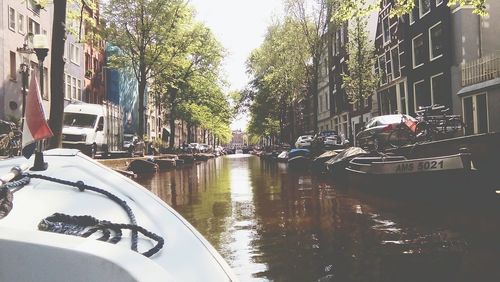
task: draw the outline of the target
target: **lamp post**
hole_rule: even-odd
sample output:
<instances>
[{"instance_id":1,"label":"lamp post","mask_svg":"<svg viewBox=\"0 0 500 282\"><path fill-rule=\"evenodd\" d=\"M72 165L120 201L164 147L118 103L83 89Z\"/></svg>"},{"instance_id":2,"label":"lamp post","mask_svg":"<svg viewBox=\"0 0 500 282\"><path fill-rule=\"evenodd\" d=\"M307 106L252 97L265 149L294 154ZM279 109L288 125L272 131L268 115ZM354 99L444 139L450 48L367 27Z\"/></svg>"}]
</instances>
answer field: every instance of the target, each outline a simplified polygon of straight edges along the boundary
<instances>
[{"instance_id":1,"label":"lamp post","mask_svg":"<svg viewBox=\"0 0 500 282\"><path fill-rule=\"evenodd\" d=\"M38 34L33 37L33 49L38 59L39 63L40 90L40 94L43 98L44 92L44 71L43 62L49 51L47 37L44 35ZM32 170L36 170L38 171L47 169L47 165L43 159L43 141L38 141L37 147L37 151L35 154L35 161Z\"/></svg>"},{"instance_id":2,"label":"lamp post","mask_svg":"<svg viewBox=\"0 0 500 282\"><path fill-rule=\"evenodd\" d=\"M40 88L40 93L43 98L44 95L44 69L43 64L44 60L47 55L49 50L48 45L47 37L44 35L38 34L34 36L33 41L33 49L38 59L39 63Z\"/></svg>"},{"instance_id":3,"label":"lamp post","mask_svg":"<svg viewBox=\"0 0 500 282\"><path fill-rule=\"evenodd\" d=\"M30 67L29 63L30 61L30 54L34 53L33 49L31 45L33 34L32 33L28 33L25 38L25 40L22 47L18 47L16 51L20 54L21 62L20 67L20 71L22 78L22 108L21 127L22 131L24 124L25 112L25 108L26 98L27 92Z\"/></svg>"}]
</instances>

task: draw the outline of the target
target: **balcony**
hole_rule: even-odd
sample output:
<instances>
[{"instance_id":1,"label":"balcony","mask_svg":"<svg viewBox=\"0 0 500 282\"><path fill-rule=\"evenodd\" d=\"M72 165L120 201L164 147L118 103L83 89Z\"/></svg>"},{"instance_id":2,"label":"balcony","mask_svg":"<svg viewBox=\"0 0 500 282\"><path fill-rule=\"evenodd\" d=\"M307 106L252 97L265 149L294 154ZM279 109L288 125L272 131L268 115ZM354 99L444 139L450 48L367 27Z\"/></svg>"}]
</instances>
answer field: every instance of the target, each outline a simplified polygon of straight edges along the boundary
<instances>
[{"instance_id":1,"label":"balcony","mask_svg":"<svg viewBox=\"0 0 500 282\"><path fill-rule=\"evenodd\" d=\"M500 50L485 56L476 60L466 63L462 64L462 87L463 87L494 79L500 77Z\"/></svg>"}]
</instances>

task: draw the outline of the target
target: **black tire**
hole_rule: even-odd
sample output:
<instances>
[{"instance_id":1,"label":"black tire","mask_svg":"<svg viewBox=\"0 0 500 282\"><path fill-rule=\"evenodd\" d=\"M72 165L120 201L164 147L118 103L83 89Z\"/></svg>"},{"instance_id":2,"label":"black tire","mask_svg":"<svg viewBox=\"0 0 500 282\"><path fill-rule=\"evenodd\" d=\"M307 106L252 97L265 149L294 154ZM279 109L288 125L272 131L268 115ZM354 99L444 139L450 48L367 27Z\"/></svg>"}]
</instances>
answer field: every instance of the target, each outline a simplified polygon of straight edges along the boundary
<instances>
[{"instance_id":1,"label":"black tire","mask_svg":"<svg viewBox=\"0 0 500 282\"><path fill-rule=\"evenodd\" d=\"M433 140L434 138L434 133L430 125L425 122L419 122L416 127L415 132L416 140L419 142L428 142Z\"/></svg>"},{"instance_id":2,"label":"black tire","mask_svg":"<svg viewBox=\"0 0 500 282\"><path fill-rule=\"evenodd\" d=\"M388 141L389 145L393 148L399 148L408 144L412 143L413 138L412 133L408 130L404 128L398 128L390 133L388 137Z\"/></svg>"},{"instance_id":3,"label":"black tire","mask_svg":"<svg viewBox=\"0 0 500 282\"><path fill-rule=\"evenodd\" d=\"M464 127L465 129L465 125L460 118L453 118L448 120L447 119L445 126L446 132L449 132L454 134L458 132L463 132Z\"/></svg>"}]
</instances>

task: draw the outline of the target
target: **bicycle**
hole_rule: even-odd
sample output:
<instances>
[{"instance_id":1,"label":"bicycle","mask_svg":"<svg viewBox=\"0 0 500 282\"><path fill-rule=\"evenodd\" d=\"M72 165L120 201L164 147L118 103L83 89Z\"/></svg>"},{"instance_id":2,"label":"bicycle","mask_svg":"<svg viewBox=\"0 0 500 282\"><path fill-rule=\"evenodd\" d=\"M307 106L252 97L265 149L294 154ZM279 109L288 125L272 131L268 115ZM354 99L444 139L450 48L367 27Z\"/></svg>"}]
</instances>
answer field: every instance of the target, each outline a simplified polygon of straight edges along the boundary
<instances>
[{"instance_id":1,"label":"bicycle","mask_svg":"<svg viewBox=\"0 0 500 282\"><path fill-rule=\"evenodd\" d=\"M394 131L391 132L388 137L388 143L394 148L398 148L402 146L419 142L428 142L453 137L457 132L462 131L465 126L460 115L449 115L445 114L450 110L441 105L430 105L432 106L419 107L419 111L416 111L417 116L416 121L409 119L403 114L402 117L401 122Z\"/></svg>"},{"instance_id":2,"label":"bicycle","mask_svg":"<svg viewBox=\"0 0 500 282\"><path fill-rule=\"evenodd\" d=\"M432 141L455 137L459 132L463 132L465 126L460 115L448 115L447 113L450 109L440 105L431 105L433 106L419 107L419 111L416 111L418 123L416 130L419 141Z\"/></svg>"},{"instance_id":3,"label":"bicycle","mask_svg":"<svg viewBox=\"0 0 500 282\"><path fill-rule=\"evenodd\" d=\"M406 115L402 114L401 116L401 120L400 124L396 126L396 129L392 130L388 137L387 136L388 144L393 148L398 148L407 145L415 143L418 135L417 130L418 122L408 118Z\"/></svg>"}]
</instances>

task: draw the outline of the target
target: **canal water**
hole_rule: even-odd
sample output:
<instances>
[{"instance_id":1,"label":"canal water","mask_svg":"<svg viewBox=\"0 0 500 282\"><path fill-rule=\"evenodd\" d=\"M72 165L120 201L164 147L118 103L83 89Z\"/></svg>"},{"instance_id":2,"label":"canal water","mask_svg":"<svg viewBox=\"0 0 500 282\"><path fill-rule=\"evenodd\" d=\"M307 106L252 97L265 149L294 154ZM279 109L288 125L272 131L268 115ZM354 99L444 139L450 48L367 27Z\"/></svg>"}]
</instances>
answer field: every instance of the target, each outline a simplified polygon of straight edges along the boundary
<instances>
[{"instance_id":1,"label":"canal water","mask_svg":"<svg viewBox=\"0 0 500 282\"><path fill-rule=\"evenodd\" d=\"M448 281L500 281L500 201L494 197L482 198L453 199L441 198L428 201L394 198L336 186L326 177L311 176L308 172L288 171L286 164L261 160L257 156L239 154L221 157L180 169L142 176L136 180L149 189L178 211L211 242L231 266L241 281Z\"/></svg>"}]
</instances>

